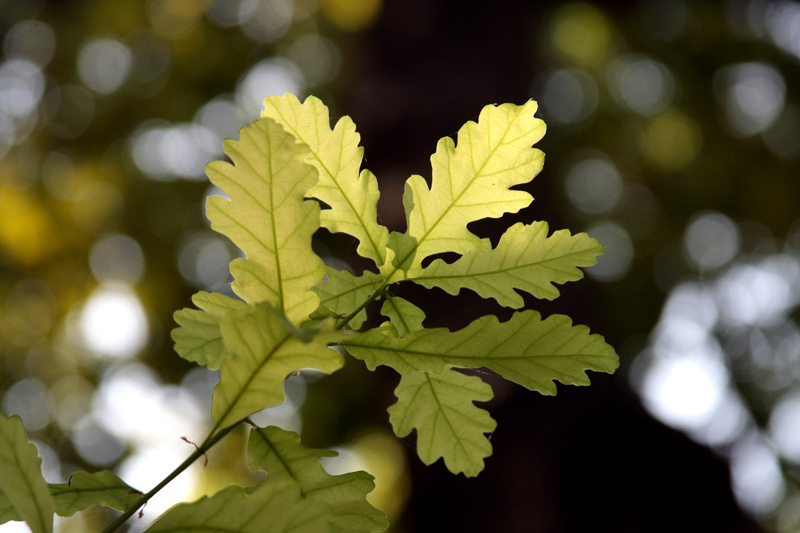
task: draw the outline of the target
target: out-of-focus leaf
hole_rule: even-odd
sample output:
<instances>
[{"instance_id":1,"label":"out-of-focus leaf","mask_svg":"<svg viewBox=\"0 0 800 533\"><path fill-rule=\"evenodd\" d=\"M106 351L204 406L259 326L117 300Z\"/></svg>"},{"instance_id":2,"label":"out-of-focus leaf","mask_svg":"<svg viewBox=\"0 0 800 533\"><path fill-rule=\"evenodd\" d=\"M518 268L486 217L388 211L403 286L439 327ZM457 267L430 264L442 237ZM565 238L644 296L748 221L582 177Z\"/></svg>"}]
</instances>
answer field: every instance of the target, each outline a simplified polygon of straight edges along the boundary
<instances>
[{"instance_id":1,"label":"out-of-focus leaf","mask_svg":"<svg viewBox=\"0 0 800 533\"><path fill-rule=\"evenodd\" d=\"M27 523L34 533L53 533L53 515L55 511L55 504L41 472L41 462L36 447L27 440L20 416L6 417L0 413L0 490L15 509L19 517Z\"/></svg>"},{"instance_id":2,"label":"out-of-focus leaf","mask_svg":"<svg viewBox=\"0 0 800 533\"><path fill-rule=\"evenodd\" d=\"M234 486L229 487L210 497L204 497L193 503L177 505L163 515L146 531L152 533L334 533L330 521L332 510L316 501L302 498L296 483L289 481L281 483L262 483L250 489Z\"/></svg>"}]
</instances>

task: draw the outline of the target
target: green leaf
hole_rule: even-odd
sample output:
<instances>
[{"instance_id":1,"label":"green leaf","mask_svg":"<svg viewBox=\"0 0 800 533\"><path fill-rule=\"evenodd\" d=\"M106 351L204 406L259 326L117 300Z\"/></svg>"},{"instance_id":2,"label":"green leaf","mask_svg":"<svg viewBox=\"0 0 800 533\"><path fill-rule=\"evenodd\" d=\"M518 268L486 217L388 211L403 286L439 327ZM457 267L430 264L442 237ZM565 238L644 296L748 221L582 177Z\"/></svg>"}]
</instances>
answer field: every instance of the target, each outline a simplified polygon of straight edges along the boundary
<instances>
[{"instance_id":1,"label":"green leaf","mask_svg":"<svg viewBox=\"0 0 800 533\"><path fill-rule=\"evenodd\" d=\"M227 351L232 355L223 359L220 368L220 380L214 390L212 398L211 416L216 428L225 427L267 407L284 402L283 382L287 376L303 368L314 368L327 373L337 370L343 365L343 356L326 345L338 337L331 331L322 331L314 335L303 333L303 340L297 336L298 332L274 309L268 304L259 304L247 312L232 310L224 315L221 322L221 332Z\"/></svg>"},{"instance_id":2,"label":"green leaf","mask_svg":"<svg viewBox=\"0 0 800 533\"><path fill-rule=\"evenodd\" d=\"M352 533L382 531L389 526L384 514L370 505L365 497L374 487L373 477L362 471L333 476L325 471L319 461L319 457L334 457L338 455L335 451L311 449L302 446L298 434L273 426L265 428L256 427L251 431L248 443L248 456L250 467L256 470L264 470L268 472L268 481L280 483L290 479L296 482L303 497L324 504L334 510L332 522L341 532Z\"/></svg>"},{"instance_id":3,"label":"green leaf","mask_svg":"<svg viewBox=\"0 0 800 533\"><path fill-rule=\"evenodd\" d=\"M341 343L354 356L365 361L370 370L382 364L389 366L405 376L417 371L442 373L448 365L472 368L485 367L518 384L546 395L556 395L555 380L567 385L589 385L585 370L612 373L618 366L618 358L612 347L605 343L603 337L590 333L587 326L573 326L569 317L555 314L542 321L539 312L529 310L515 313L507 322L500 323L495 316L482 316L463 329L452 332L444 328L429 329L414 331L398 338L393 327L375 329L342 339Z\"/></svg>"},{"instance_id":4,"label":"green leaf","mask_svg":"<svg viewBox=\"0 0 800 533\"><path fill-rule=\"evenodd\" d=\"M137 501L141 495L140 491L132 488L111 472L107 470L91 474L83 472L78 472L73 475L68 483L58 484L48 484L48 488L55 504L55 511L58 515L67 517L94 505L101 505L122 511ZM6 496L0 492L0 524L13 520L22 520Z\"/></svg>"},{"instance_id":5,"label":"green leaf","mask_svg":"<svg viewBox=\"0 0 800 533\"><path fill-rule=\"evenodd\" d=\"M423 321L425 318L425 313L418 307L412 303L400 297L391 297L386 299L381 309L381 313L389 318L398 336L402 336L411 331L415 331L423 329Z\"/></svg>"},{"instance_id":6,"label":"green leaf","mask_svg":"<svg viewBox=\"0 0 800 533\"><path fill-rule=\"evenodd\" d=\"M419 372L403 375L395 391L398 401L388 409L391 423L396 434L401 438L407 436L413 429L417 429L417 451L422 461L429 466L440 457L444 458L447 468L454 473L463 473L469 477L476 476L483 468L483 459L491 454L492 446L484 434L493 431L497 424L486 411L475 406L473 401L488 401L494 396L491 387L476 377L467 376L448 368L441 374ZM398 336L423 329L424 312L413 304L399 297L386 299L381 312L389 318Z\"/></svg>"},{"instance_id":7,"label":"green leaf","mask_svg":"<svg viewBox=\"0 0 800 533\"><path fill-rule=\"evenodd\" d=\"M326 272L328 280L320 283L312 289L320 296L320 304L337 315L347 315L368 299L378 286L382 283L383 279L380 274L365 271L362 275L357 277L345 270L338 270L326 265ZM350 321L350 328L359 329L367 317L365 309Z\"/></svg>"},{"instance_id":8,"label":"green leaf","mask_svg":"<svg viewBox=\"0 0 800 533\"><path fill-rule=\"evenodd\" d=\"M12 505L20 518L26 522L34 533L53 533L53 515L55 511L55 505L41 471L41 462L36 447L27 440L20 416L6 417L0 413L0 490Z\"/></svg>"},{"instance_id":9,"label":"green leaf","mask_svg":"<svg viewBox=\"0 0 800 533\"><path fill-rule=\"evenodd\" d=\"M328 533L334 532L330 523L331 510L315 501L303 499L296 484L289 482L283 483L262 483L250 489L234 486L229 487L210 497L204 497L193 503L177 505L163 515L146 531L152 533Z\"/></svg>"},{"instance_id":10,"label":"green leaf","mask_svg":"<svg viewBox=\"0 0 800 533\"><path fill-rule=\"evenodd\" d=\"M55 502L57 515L67 517L94 505L100 505L121 511L126 509L137 501L142 493L126 484L118 476L107 470L94 473L77 472L73 475L68 483L48 485Z\"/></svg>"},{"instance_id":11,"label":"green leaf","mask_svg":"<svg viewBox=\"0 0 800 533\"><path fill-rule=\"evenodd\" d=\"M523 299L514 288L525 291L538 298L555 299L559 294L553 283L560 284L581 279L584 273L576 267L587 267L596 263L596 256L603 252L604 247L596 240L583 233L572 236L568 230L556 231L548 238L548 223L536 222L530 225L515 224L506 231L494 249L487 239L482 240L481 245L468 251L451 265L439 259L435 260L412 280L428 288L439 287L451 294L458 294L461 288L471 289L484 298L495 298L500 305L520 309L524 304Z\"/></svg>"},{"instance_id":12,"label":"green leaf","mask_svg":"<svg viewBox=\"0 0 800 533\"><path fill-rule=\"evenodd\" d=\"M412 176L406 183L403 199L408 223L407 236L416 241L416 247L409 251L406 243L392 243L394 256L381 268L385 276L391 283L418 274L424 258L437 253L452 252L463 254L480 245L480 239L466 228L468 223L485 218L497 218L506 213L516 212L530 204L532 198L528 193L510 188L531 181L542 168L544 156L541 151L530 147L544 136L545 124L533 116L537 108L536 102L530 101L521 106L509 104L483 107L478 123L468 122L458 131L458 146L449 136L439 140L436 152L431 158L433 174L431 188L421 176ZM398 267L410 271L404 275L395 271Z\"/></svg>"},{"instance_id":13,"label":"green leaf","mask_svg":"<svg viewBox=\"0 0 800 533\"><path fill-rule=\"evenodd\" d=\"M319 305L319 297L309 289L320 282L324 275L323 262L311 249L311 236L319 227L319 204L304 200L305 193L318 181L315 169L304 162L309 150L270 118L263 118L240 131L240 141L226 140L224 147L233 164L216 160L206 167L209 179L230 197L230 201L218 195L208 198L207 215L212 223L212 228L228 236L246 255L246 259L238 258L231 262L230 268L235 280L232 286L237 295L249 303L269 302L284 313L295 324L302 323Z\"/></svg>"},{"instance_id":14,"label":"green leaf","mask_svg":"<svg viewBox=\"0 0 800 533\"><path fill-rule=\"evenodd\" d=\"M413 429L417 428L417 448L419 456L426 465L434 463L439 457L443 458L448 469L454 473L463 473L468 477L477 476L484 467L483 459L491 455L493 447L484 434L494 431L496 424L487 411L474 406L473 401L488 401L494 396L491 387L475 376L468 376L448 368L441 374L418 372L403 376L395 392L398 401L388 409L392 426L399 437L406 437Z\"/></svg>"},{"instance_id":15,"label":"green leaf","mask_svg":"<svg viewBox=\"0 0 800 533\"><path fill-rule=\"evenodd\" d=\"M249 307L247 303L226 296L219 293L211 293L200 291L191 298L193 302L200 310L185 308L174 313L174 319L180 326L172 330L171 336L175 344L175 350L183 358L215 370L219 368L222 358L227 354L220 331L220 322L224 314L230 310L246 311Z\"/></svg>"},{"instance_id":16,"label":"green leaf","mask_svg":"<svg viewBox=\"0 0 800 533\"><path fill-rule=\"evenodd\" d=\"M359 171L363 157L363 148L359 146L360 138L351 119L347 117L340 118L332 131L327 107L317 97L309 96L302 105L294 95L287 94L283 97L272 96L265 99L262 117L269 117L277 122L309 148L310 152L307 161L316 168L319 174L319 181L306 195L320 200L331 207L321 212L321 225L333 232L342 232L352 235L360 241L357 250L359 254L374 261L378 267L385 262L388 230L377 222L377 203L379 196L377 181L374 175L367 170Z\"/></svg>"}]
</instances>

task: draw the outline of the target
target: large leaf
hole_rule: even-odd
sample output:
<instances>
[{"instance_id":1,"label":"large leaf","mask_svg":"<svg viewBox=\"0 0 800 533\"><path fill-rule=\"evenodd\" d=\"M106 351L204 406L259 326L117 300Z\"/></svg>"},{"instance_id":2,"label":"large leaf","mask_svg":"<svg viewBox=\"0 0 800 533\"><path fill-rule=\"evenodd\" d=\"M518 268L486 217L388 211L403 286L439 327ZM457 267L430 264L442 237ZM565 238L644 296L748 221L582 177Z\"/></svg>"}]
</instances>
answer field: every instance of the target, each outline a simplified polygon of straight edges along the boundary
<instances>
[{"instance_id":1,"label":"large leaf","mask_svg":"<svg viewBox=\"0 0 800 533\"><path fill-rule=\"evenodd\" d=\"M329 533L333 531L330 521L331 510L317 502L302 498L296 484L289 481L282 483L262 483L248 490L238 486L231 486L210 497L204 497L193 503L177 505L160 517L146 532L151 533Z\"/></svg>"},{"instance_id":2,"label":"large leaf","mask_svg":"<svg viewBox=\"0 0 800 533\"><path fill-rule=\"evenodd\" d=\"M417 451L423 462L430 465L441 456L452 473L463 473L469 477L476 476L483 468L483 459L491 454L492 446L484 434L493 431L497 424L486 411L475 406L473 401L488 401L494 396L491 387L476 377L462 374L448 368L441 374L426 372L415 372L403 375L395 391L398 401L388 409L391 424L398 437L406 437L413 429L417 429ZM381 312L389 317L398 337L423 328L424 312L413 304L399 297L386 299Z\"/></svg>"},{"instance_id":3,"label":"large leaf","mask_svg":"<svg viewBox=\"0 0 800 533\"><path fill-rule=\"evenodd\" d=\"M373 273L365 271L361 276L356 276L345 270L341 271L326 265L326 274L328 279L316 285L313 289L319 296L321 305L340 316L346 315L358 308L373 293L383 280L380 274ZM354 329L359 329L367 317L365 309L353 318L348 325Z\"/></svg>"},{"instance_id":4,"label":"large leaf","mask_svg":"<svg viewBox=\"0 0 800 533\"><path fill-rule=\"evenodd\" d=\"M360 240L357 252L364 257L371 259L379 266L385 261L388 230L377 222L377 204L379 193L376 177L367 170L359 171L363 156L363 148L359 146L360 137L350 117L341 118L332 131L327 107L317 97L309 96L302 105L294 95L287 94L283 97L272 96L265 99L262 117L268 117L276 121L311 150L307 161L316 168L319 174L319 182L306 194L322 201L331 208L321 212L321 225L333 232L345 232Z\"/></svg>"},{"instance_id":5,"label":"large leaf","mask_svg":"<svg viewBox=\"0 0 800 533\"><path fill-rule=\"evenodd\" d=\"M569 385L589 385L585 370L611 373L618 367L618 358L612 347L605 343L603 337L590 333L587 326L572 326L571 318L561 315L553 315L542 321L539 312L530 310L515 313L509 321L501 323L493 316L482 316L463 329L452 332L445 328L428 329L410 332L399 338L393 326L375 329L342 339L342 343L352 355L364 361L371 370L381 364L389 366L405 376L417 371L442 373L448 365L473 368L485 367L518 384L546 395L555 395L557 391L554 380Z\"/></svg>"},{"instance_id":6,"label":"large leaf","mask_svg":"<svg viewBox=\"0 0 800 533\"><path fill-rule=\"evenodd\" d=\"M11 504L21 519L28 523L34 533L53 533L53 515L55 511L55 505L41 471L41 462L36 447L27 440L21 419L17 416L7 417L0 413L0 490Z\"/></svg>"},{"instance_id":7,"label":"large leaf","mask_svg":"<svg viewBox=\"0 0 800 533\"><path fill-rule=\"evenodd\" d=\"M302 446L298 434L273 426L265 428L256 427L251 431L248 443L248 456L251 469L268 471L268 482L283 482L291 479L299 486L301 495L305 498L325 504L333 510L332 523L343 533L352 533L382 531L389 526L384 514L370 505L365 497L374 487L373 476L361 471L332 476L325 471L319 461L319 457L334 457L339 454L333 451L312 449Z\"/></svg>"},{"instance_id":8,"label":"large leaf","mask_svg":"<svg viewBox=\"0 0 800 533\"><path fill-rule=\"evenodd\" d=\"M548 238L548 223L536 222L530 225L515 224L506 231L494 249L486 238L481 245L468 251L455 262L449 264L439 259L435 260L416 277L412 280L428 288L436 286L451 294L458 294L461 288L471 289L484 298L495 298L499 304L517 309L524 305L523 299L514 288L528 292L537 298L554 299L560 294L553 283L561 284L581 279L584 273L576 267L587 267L596 263L596 256L602 253L604 248L599 242L582 233L572 236L568 230L556 231Z\"/></svg>"},{"instance_id":9,"label":"large leaf","mask_svg":"<svg viewBox=\"0 0 800 533\"><path fill-rule=\"evenodd\" d=\"M324 277L323 262L311 249L311 236L319 227L319 204L304 200L305 193L317 182L317 173L313 167L304 162L309 150L270 118L262 118L240 132L240 141L226 140L224 147L233 164L221 161L211 162L206 169L210 180L229 196L230 201L218 195L208 198L207 215L212 223L212 228L228 236L247 256L233 260L230 269L235 279L233 290L249 303L269 302L281 311L295 324L301 323L319 306L318 296L309 290Z\"/></svg>"},{"instance_id":10,"label":"large leaf","mask_svg":"<svg viewBox=\"0 0 800 533\"><path fill-rule=\"evenodd\" d=\"M225 427L267 407L284 402L283 382L287 376L303 368L313 368L328 373L338 370L343 364L343 356L326 345L337 337L331 331L321 331L314 335L306 335L301 339L298 332L274 309L268 304L259 304L247 312L232 310L225 314L221 322L222 337L230 356L223 359L220 368L220 381L215 387L212 399L211 416L216 428Z\"/></svg>"},{"instance_id":11,"label":"large leaf","mask_svg":"<svg viewBox=\"0 0 800 533\"><path fill-rule=\"evenodd\" d=\"M245 311L249 306L243 301L231 298L219 293L211 293L200 291L192 297L193 303L202 310L185 308L174 313L174 319L180 326L172 330L171 336L175 344L175 350L183 358L215 370L219 368L222 358L227 354L220 331L220 322L224 314L230 310Z\"/></svg>"},{"instance_id":12,"label":"large leaf","mask_svg":"<svg viewBox=\"0 0 800 533\"><path fill-rule=\"evenodd\" d=\"M425 464L430 465L442 456L448 469L454 473L463 473L469 477L477 476L484 466L483 459L491 455L493 447L484 434L494 431L496 423L486 411L475 406L472 401L487 401L493 398L492 388L477 377L465 375L451 369L447 369L441 374L418 372L403 376L395 391L398 401L388 409L392 426L399 437L406 437L413 429L417 430L417 453Z\"/></svg>"},{"instance_id":13,"label":"large leaf","mask_svg":"<svg viewBox=\"0 0 800 533\"><path fill-rule=\"evenodd\" d=\"M544 136L545 124L533 116L537 108L536 102L530 101L521 106L508 104L484 107L477 123L468 122L458 131L458 146L449 136L441 139L431 160L433 175L430 189L422 176L414 175L406 182L403 199L408 223L405 243L390 242L394 257L390 257L392 263L383 266L383 272L388 280L393 281L417 275L424 258L437 253L452 252L463 254L480 245L480 239L466 228L467 224L480 219L500 217L504 214L516 212L530 204L532 198L528 193L510 188L531 181L542 168L544 156L542 152L530 147ZM395 271L399 268L410 271L404 275Z\"/></svg>"}]
</instances>

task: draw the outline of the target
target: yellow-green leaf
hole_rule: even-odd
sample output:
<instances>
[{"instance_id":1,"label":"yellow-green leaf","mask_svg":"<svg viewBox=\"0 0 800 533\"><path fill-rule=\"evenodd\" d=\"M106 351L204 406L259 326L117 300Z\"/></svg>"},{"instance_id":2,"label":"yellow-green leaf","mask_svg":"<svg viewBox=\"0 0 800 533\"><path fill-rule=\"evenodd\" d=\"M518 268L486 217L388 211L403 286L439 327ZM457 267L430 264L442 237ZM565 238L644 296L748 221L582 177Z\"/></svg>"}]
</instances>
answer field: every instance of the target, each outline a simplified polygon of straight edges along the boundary
<instances>
[{"instance_id":1,"label":"yellow-green leaf","mask_svg":"<svg viewBox=\"0 0 800 533\"><path fill-rule=\"evenodd\" d=\"M303 499L296 484L288 481L281 483L261 483L250 489L245 489L239 486L230 486L210 497L204 497L195 502L177 505L165 513L148 529L148 533L334 533L330 521L332 510L314 501Z\"/></svg>"},{"instance_id":2,"label":"yellow-green leaf","mask_svg":"<svg viewBox=\"0 0 800 533\"><path fill-rule=\"evenodd\" d=\"M319 296L321 305L338 315L343 316L353 311L367 299L383 281L381 275L366 271L360 276L356 276L345 270L338 270L326 265L327 280L316 285L313 289ZM359 329L367 317L365 309L350 321L349 325L354 329Z\"/></svg>"},{"instance_id":3,"label":"yellow-green leaf","mask_svg":"<svg viewBox=\"0 0 800 533\"><path fill-rule=\"evenodd\" d=\"M620 364L614 350L600 335L590 334L587 326L573 326L569 317L555 314L542 321L539 312L529 310L515 313L509 321L500 323L495 316L482 316L463 329L452 332L445 328L428 329L413 331L399 338L393 326L375 329L342 339L342 343L352 355L364 361L371 370L381 364L390 366L404 376L417 371L440 373L449 365L472 368L486 367L515 383L547 395L556 395L555 380L567 385L589 385L586 370L610 373Z\"/></svg>"},{"instance_id":4,"label":"yellow-green leaf","mask_svg":"<svg viewBox=\"0 0 800 533\"><path fill-rule=\"evenodd\" d=\"M55 504L41 472L41 462L36 447L27 440L20 416L6 417L0 413L0 490L11 504L20 518L26 522L34 533L53 533L53 515L55 511Z\"/></svg>"},{"instance_id":5,"label":"yellow-green leaf","mask_svg":"<svg viewBox=\"0 0 800 533\"><path fill-rule=\"evenodd\" d=\"M212 399L211 416L216 428L226 427L256 412L284 401L283 382L288 375L305 368L313 368L329 374L343 366L342 356L326 345L337 337L330 331L321 331L302 339L284 317L268 304L259 304L247 312L233 310L226 313L221 322L221 332L229 357L223 358L220 368L220 381L215 387Z\"/></svg>"},{"instance_id":6,"label":"yellow-green leaf","mask_svg":"<svg viewBox=\"0 0 800 533\"><path fill-rule=\"evenodd\" d=\"M250 306L243 301L228 297L219 293L211 293L200 291L192 297L193 303L202 310L185 308L175 312L173 316L179 327L172 329L171 336L174 342L176 352L185 359L215 370L219 368L222 358L227 354L222 338L219 325L223 315L230 310L245 311Z\"/></svg>"},{"instance_id":7,"label":"yellow-green leaf","mask_svg":"<svg viewBox=\"0 0 800 533\"><path fill-rule=\"evenodd\" d=\"M468 376L448 368L440 374L419 372L403 375L395 391L398 401L388 408L391 423L396 434L400 437L406 437L413 429L417 429L417 449L420 459L429 466L442 456L448 469L454 473L463 473L468 477L477 476L484 467L483 459L492 454L492 446L484 434L494 431L496 424L487 411L474 406L474 401L488 401L494 397L491 387L475 376Z\"/></svg>"},{"instance_id":8,"label":"yellow-green leaf","mask_svg":"<svg viewBox=\"0 0 800 533\"><path fill-rule=\"evenodd\" d=\"M248 445L248 456L251 469L268 471L268 481L280 483L289 480L296 482L303 498L319 502L333 509L332 524L344 533L366 533L385 530L388 526L385 515L367 502L366 495L374 489L373 477L362 471L333 476L325 471L319 461L319 457L334 457L339 454L333 451L312 449L302 446L298 434L273 426L264 428L256 427L251 430Z\"/></svg>"},{"instance_id":9,"label":"yellow-green leaf","mask_svg":"<svg viewBox=\"0 0 800 533\"><path fill-rule=\"evenodd\" d=\"M240 131L240 140L225 140L224 148L232 163L213 161L206 169L210 180L229 196L230 201L220 196L209 197L207 204L207 215L214 229L228 236L244 253L247 258L238 258L231 262L231 272L235 279L233 290L248 303L268 302L278 308L295 324L301 324L319 305L319 297L309 289L320 282L324 275L323 262L311 249L311 236L319 227L319 206L316 202L303 200L306 194L317 182L316 169L304 162L309 150L270 118L263 118Z\"/></svg>"},{"instance_id":10,"label":"yellow-green leaf","mask_svg":"<svg viewBox=\"0 0 800 533\"><path fill-rule=\"evenodd\" d=\"M402 336L411 331L419 330L423 328L423 322L425 315L421 309L412 303L400 297L391 297L386 299L381 309L381 313L389 318L398 336Z\"/></svg>"},{"instance_id":11,"label":"yellow-green leaf","mask_svg":"<svg viewBox=\"0 0 800 533\"><path fill-rule=\"evenodd\" d=\"M127 508L138 500L142 493L126 484L112 472L106 470L94 473L76 472L67 483L48 485L55 502L57 515L68 517L93 505L100 505L121 511Z\"/></svg>"},{"instance_id":12,"label":"yellow-green leaf","mask_svg":"<svg viewBox=\"0 0 800 533\"><path fill-rule=\"evenodd\" d=\"M352 235L360 241L356 251L362 256L374 260L377 267L385 262L388 230L377 222L377 203L379 195L377 181L374 175L366 169L359 173L363 157L363 148L359 146L360 138L350 117L344 116L331 130L328 109L318 98L310 96L301 104L294 95L287 94L282 97L272 96L265 99L262 117L269 117L277 122L309 148L310 152L307 161L316 168L319 174L319 182L306 194L322 201L330 207L321 212L321 225L333 232L342 232Z\"/></svg>"},{"instance_id":13,"label":"yellow-green leaf","mask_svg":"<svg viewBox=\"0 0 800 533\"><path fill-rule=\"evenodd\" d=\"M587 267L596 263L596 257L605 249L598 241L583 233L572 236L568 230L557 231L548 237L548 223L536 222L530 225L515 224L506 231L494 249L487 238L481 241L481 245L468 251L456 261L449 264L439 259L435 260L416 277L412 280L428 288L436 286L451 294L458 294L461 288L469 288L485 298L495 298L499 304L518 309L524 305L523 299L514 289L523 290L538 298L553 299L560 295L554 283L560 284L581 279L584 273L576 267Z\"/></svg>"},{"instance_id":14,"label":"yellow-green leaf","mask_svg":"<svg viewBox=\"0 0 800 533\"><path fill-rule=\"evenodd\" d=\"M480 245L480 239L466 228L468 223L485 218L496 218L508 213L516 212L530 204L532 198L528 193L510 188L531 181L542 168L544 157L542 152L531 147L545 134L545 124L533 116L537 108L536 102L530 101L521 106L506 104L484 107L477 123L468 122L458 131L458 145L449 136L441 139L431 160L433 173L430 189L422 176L414 175L406 183L403 199L408 223L407 234L416 244L412 251L394 250L394 257L382 267L382 272L390 282L417 275L424 258L437 253L452 252L463 254ZM399 267L410 271L404 274L395 271Z\"/></svg>"}]
</instances>

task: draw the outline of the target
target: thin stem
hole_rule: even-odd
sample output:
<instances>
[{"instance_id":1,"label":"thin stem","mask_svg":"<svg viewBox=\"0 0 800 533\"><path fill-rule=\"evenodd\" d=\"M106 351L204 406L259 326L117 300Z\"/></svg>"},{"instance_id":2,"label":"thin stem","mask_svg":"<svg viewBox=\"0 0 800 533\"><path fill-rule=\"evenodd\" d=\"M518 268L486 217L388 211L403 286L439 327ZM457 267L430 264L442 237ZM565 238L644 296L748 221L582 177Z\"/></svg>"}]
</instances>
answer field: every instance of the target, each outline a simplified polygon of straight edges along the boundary
<instances>
[{"instance_id":1,"label":"thin stem","mask_svg":"<svg viewBox=\"0 0 800 533\"><path fill-rule=\"evenodd\" d=\"M140 508L144 505L156 494L191 465L196 460L206 454L209 449L236 427L239 423L235 423L215 433L213 431L208 435L203 443L182 463L168 475L157 485L147 493L143 495L122 514L103 531L103 533L111 533L117 530L121 526Z\"/></svg>"}]
</instances>

